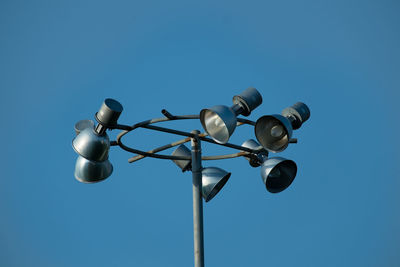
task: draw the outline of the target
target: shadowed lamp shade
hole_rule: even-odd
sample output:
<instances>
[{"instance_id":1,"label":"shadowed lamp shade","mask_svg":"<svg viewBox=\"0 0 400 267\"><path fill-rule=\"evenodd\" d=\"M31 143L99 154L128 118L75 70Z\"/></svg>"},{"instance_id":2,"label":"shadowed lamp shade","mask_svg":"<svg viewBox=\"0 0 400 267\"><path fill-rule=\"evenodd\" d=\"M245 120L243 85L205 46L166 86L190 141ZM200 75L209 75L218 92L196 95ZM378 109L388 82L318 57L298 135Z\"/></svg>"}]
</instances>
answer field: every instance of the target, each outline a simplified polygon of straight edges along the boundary
<instances>
[{"instance_id":1,"label":"shadowed lamp shade","mask_svg":"<svg viewBox=\"0 0 400 267\"><path fill-rule=\"evenodd\" d=\"M294 161L278 157L270 158L263 162L261 166L261 176L267 190L272 193L278 193L284 190L290 186L294 179L296 175L297 171L297 167Z\"/></svg>"},{"instance_id":2,"label":"shadowed lamp shade","mask_svg":"<svg viewBox=\"0 0 400 267\"><path fill-rule=\"evenodd\" d=\"M219 168L215 167L207 167L209 168L204 168L202 171L202 195L206 202L210 201L222 188L226 183L230 177L232 173L229 173Z\"/></svg>"},{"instance_id":3,"label":"shadowed lamp shade","mask_svg":"<svg viewBox=\"0 0 400 267\"><path fill-rule=\"evenodd\" d=\"M260 117L257 121L255 127L255 134L257 139L262 146L269 151L274 152L280 152L286 149L289 143L290 139L292 135L292 126L289 120L285 117L281 115L277 114L275 115L268 115Z\"/></svg>"}]
</instances>

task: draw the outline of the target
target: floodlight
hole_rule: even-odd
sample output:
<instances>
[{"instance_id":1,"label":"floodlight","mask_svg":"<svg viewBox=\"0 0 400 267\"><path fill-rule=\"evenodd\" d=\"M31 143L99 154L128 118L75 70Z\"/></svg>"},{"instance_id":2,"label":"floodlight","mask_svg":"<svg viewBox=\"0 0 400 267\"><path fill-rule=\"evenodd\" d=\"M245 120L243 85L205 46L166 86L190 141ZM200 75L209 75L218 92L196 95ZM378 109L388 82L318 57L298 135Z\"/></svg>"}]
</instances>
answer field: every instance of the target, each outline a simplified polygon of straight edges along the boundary
<instances>
[{"instance_id":1,"label":"floodlight","mask_svg":"<svg viewBox=\"0 0 400 267\"><path fill-rule=\"evenodd\" d=\"M122 105L117 101L113 99L109 98L106 98L99 110L96 114L96 119L99 123L96 128L96 132L100 134L104 133L107 127L116 125L119 117L123 109Z\"/></svg>"},{"instance_id":2,"label":"floodlight","mask_svg":"<svg viewBox=\"0 0 400 267\"><path fill-rule=\"evenodd\" d=\"M226 183L230 177L232 175L231 174L220 168L214 167L207 167L202 170L202 195L206 202L210 201L222 188Z\"/></svg>"},{"instance_id":3,"label":"floodlight","mask_svg":"<svg viewBox=\"0 0 400 267\"><path fill-rule=\"evenodd\" d=\"M245 116L249 116L252 110L253 110L262 103L262 97L258 91L254 88L248 88L240 94L233 97L233 101L234 105L230 107L219 105L209 108L201 110L200 115L200 120L203 127L208 134L213 139L217 142L222 144L227 143L230 137L233 133L236 127L237 121L237 116L241 114Z\"/></svg>"},{"instance_id":4,"label":"floodlight","mask_svg":"<svg viewBox=\"0 0 400 267\"><path fill-rule=\"evenodd\" d=\"M222 188L226 183L230 177L232 173L229 173L222 169L215 167L207 167L202 169L202 196L206 202L210 201ZM184 145L180 145L172 154L172 156L186 156L191 157L191 151ZM182 169L182 171L191 170L191 160L173 160L176 165Z\"/></svg>"},{"instance_id":5,"label":"floodlight","mask_svg":"<svg viewBox=\"0 0 400 267\"><path fill-rule=\"evenodd\" d=\"M98 161L98 162L106 160L108 157L108 152L110 147L110 143L108 135L104 133L100 135L92 128L86 128L77 135L73 140L72 145L75 151L81 156L89 160Z\"/></svg>"},{"instance_id":6,"label":"floodlight","mask_svg":"<svg viewBox=\"0 0 400 267\"><path fill-rule=\"evenodd\" d=\"M257 120L255 127L255 135L257 139L263 147L272 152L279 152L284 150L288 146L290 139L292 135L292 126L289 120L285 117L281 115L276 114L274 115L269 115L263 116Z\"/></svg>"},{"instance_id":7,"label":"floodlight","mask_svg":"<svg viewBox=\"0 0 400 267\"><path fill-rule=\"evenodd\" d=\"M282 111L282 115L286 117L290 120L294 130L299 129L303 123L309 119L310 117L310 111L309 107L305 104L301 102L296 103L290 107L286 108Z\"/></svg>"},{"instance_id":8,"label":"floodlight","mask_svg":"<svg viewBox=\"0 0 400 267\"><path fill-rule=\"evenodd\" d=\"M261 169L261 174L262 178L267 190L272 193L278 193L286 189L293 181L296 175L297 171L297 167L294 161L279 157L273 157L275 158L270 158L263 162Z\"/></svg>"},{"instance_id":9,"label":"floodlight","mask_svg":"<svg viewBox=\"0 0 400 267\"><path fill-rule=\"evenodd\" d=\"M252 139L248 139L250 140L245 141L241 146L255 150L257 150L260 152L257 154L250 154L246 156L243 157L248 160L250 165L253 167L259 167L264 160L265 159L268 157L268 151L264 149L261 145L254 140Z\"/></svg>"},{"instance_id":10,"label":"floodlight","mask_svg":"<svg viewBox=\"0 0 400 267\"><path fill-rule=\"evenodd\" d=\"M298 139L292 139L292 131L298 129L310 118L310 109L304 104L299 102L283 110L281 115L270 115L259 118L256 123L252 120L238 119L239 115L247 116L262 103L262 95L254 88L249 88L234 97L232 106L218 105L201 110L199 115L174 115L163 108L162 113L164 117L145 120L135 124L127 125L119 124L118 120L123 108L119 102L113 99L105 99L95 117L97 124L90 120L83 120L76 123L75 128L76 136L72 142L73 149L80 155L76 161L74 175L77 180L84 183L95 183L106 179L113 173L113 167L109 159L110 146L118 147L130 153L137 154L127 161L131 163L147 157L171 160L184 172L188 170L192 172L194 253L194 267L204 267L203 201L207 202L214 198L229 180L231 173L216 167L202 167L202 160L217 160L244 157L252 167L261 167L261 177L268 192L275 193L281 192L291 185L297 173L297 167L294 161L279 157L268 158L270 152L281 152L291 143L296 143ZM122 140L122 137L139 128L143 128L154 131L168 133L183 136L183 139L153 149L146 152L126 145ZM190 132L151 125L155 123L189 119L200 119L201 123L207 134L202 134L196 129ZM251 139L244 142L241 146L228 142L237 125L239 120L241 124L255 126L255 134L258 142ZM241 152L229 154L209 156L202 156L202 140L216 145L242 150ZM116 139L111 141L105 131L115 129L121 130ZM171 155L157 153L178 145ZM182 144L191 141L191 150Z\"/></svg>"},{"instance_id":11,"label":"floodlight","mask_svg":"<svg viewBox=\"0 0 400 267\"><path fill-rule=\"evenodd\" d=\"M258 161L258 165L253 162L249 160L251 166L256 167L261 165L261 176L267 190L272 193L277 193L282 191L289 187L296 175L297 171L297 167L294 161L279 157L269 158L265 152L261 151L260 153L256 155L254 161ZM251 139L243 143L242 146L253 149L258 149L260 145L255 141Z\"/></svg>"},{"instance_id":12,"label":"floodlight","mask_svg":"<svg viewBox=\"0 0 400 267\"><path fill-rule=\"evenodd\" d=\"M79 154L75 168L75 176L77 180L86 183L94 183L105 179L111 175L113 168L108 158L110 146L110 141L108 136L106 133L107 128L117 125L117 121L123 109L121 104L118 101L108 98L103 103L95 117L99 124L94 128L94 122L90 120L81 120L75 124L75 131L77 135L72 142L73 149Z\"/></svg>"},{"instance_id":13,"label":"floodlight","mask_svg":"<svg viewBox=\"0 0 400 267\"><path fill-rule=\"evenodd\" d=\"M180 156L191 157L191 152L185 145L181 144L173 151L171 155L174 156ZM188 170L191 170L191 160L173 160L174 163L180 168L181 168L182 172L184 172Z\"/></svg>"},{"instance_id":14,"label":"floodlight","mask_svg":"<svg viewBox=\"0 0 400 267\"><path fill-rule=\"evenodd\" d=\"M77 135L82 131L87 128L94 128L94 122L91 120L80 120L75 124L74 129Z\"/></svg>"},{"instance_id":15,"label":"floodlight","mask_svg":"<svg viewBox=\"0 0 400 267\"><path fill-rule=\"evenodd\" d=\"M113 169L112 165L108 159L104 160L105 161L100 162L89 160L81 156L79 156L76 162L74 175L77 180L84 183L93 183L101 181L107 178L111 175Z\"/></svg>"},{"instance_id":16,"label":"floodlight","mask_svg":"<svg viewBox=\"0 0 400 267\"><path fill-rule=\"evenodd\" d=\"M310 110L304 103L298 102L292 106L287 108L282 111L282 115L276 114L263 116L257 120L255 127L255 134L257 139L263 147L272 152L280 152L286 149L292 136L293 129L299 129L302 124L310 117Z\"/></svg>"}]
</instances>

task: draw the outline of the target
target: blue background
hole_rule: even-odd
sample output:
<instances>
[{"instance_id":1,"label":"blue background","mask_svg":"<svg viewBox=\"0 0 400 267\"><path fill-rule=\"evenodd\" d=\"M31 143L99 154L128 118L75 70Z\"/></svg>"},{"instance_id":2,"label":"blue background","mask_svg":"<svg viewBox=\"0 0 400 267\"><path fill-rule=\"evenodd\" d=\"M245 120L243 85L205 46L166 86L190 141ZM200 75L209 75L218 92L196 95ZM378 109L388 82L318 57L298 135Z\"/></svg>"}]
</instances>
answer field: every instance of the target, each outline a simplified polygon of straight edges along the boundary
<instances>
[{"instance_id":1,"label":"blue background","mask_svg":"<svg viewBox=\"0 0 400 267\"><path fill-rule=\"evenodd\" d=\"M203 162L203 166L218 166L232 172L231 179L219 194L204 207L206 266L400 266L399 156L400 38L399 1L77 1L4 1L0 2L0 110L2 125L0 135L2 142L0 192L0 266L191 266L193 261L191 175L181 172L172 162L155 159L145 159L133 164L127 162L130 154L116 147L111 148L110 157L115 171L107 181L91 185L81 184L74 179L73 172L76 156L71 146L75 121L92 117L106 97L120 100L124 107L119 123L132 124L147 119L161 116L160 109L165 108L174 114L198 114L202 108L218 104L230 105L232 96L253 85L263 94L263 104L248 118L255 120L262 115L276 113L298 101L306 102L311 110L311 119L293 134L300 141L278 155L297 161L298 173L293 185L283 193L272 195L265 190L257 168L251 168L243 158L213 162ZM141 129L125 137L126 144L147 150L181 138ZM230 141L239 144L254 136L252 128L244 126L238 128ZM202 128L197 120L162 125L189 131ZM203 143L203 155L232 153L236 151ZM109 136L114 140L118 131L112 131Z\"/></svg>"}]
</instances>

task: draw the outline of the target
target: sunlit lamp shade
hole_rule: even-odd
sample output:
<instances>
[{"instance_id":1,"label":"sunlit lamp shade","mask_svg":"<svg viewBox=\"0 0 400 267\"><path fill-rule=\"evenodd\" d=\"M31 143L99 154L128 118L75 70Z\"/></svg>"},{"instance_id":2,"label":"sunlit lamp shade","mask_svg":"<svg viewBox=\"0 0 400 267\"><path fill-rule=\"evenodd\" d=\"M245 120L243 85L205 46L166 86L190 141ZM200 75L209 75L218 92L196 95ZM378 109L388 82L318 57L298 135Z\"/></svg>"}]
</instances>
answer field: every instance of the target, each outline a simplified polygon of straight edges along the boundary
<instances>
[{"instance_id":1,"label":"sunlit lamp shade","mask_svg":"<svg viewBox=\"0 0 400 267\"><path fill-rule=\"evenodd\" d=\"M215 167L207 167L209 168L204 168L202 171L202 195L206 202L210 201L222 188L226 183L230 177L232 173L229 173L219 168Z\"/></svg>"},{"instance_id":2,"label":"sunlit lamp shade","mask_svg":"<svg viewBox=\"0 0 400 267\"><path fill-rule=\"evenodd\" d=\"M210 201L222 188L226 183L230 177L232 173L229 173L222 169L215 167L208 167L202 169L202 196L206 202ZM174 156L182 156L189 157L191 156L191 152L186 146L182 144L171 154ZM184 171L191 169L191 160L173 160L174 163Z\"/></svg>"},{"instance_id":3,"label":"sunlit lamp shade","mask_svg":"<svg viewBox=\"0 0 400 267\"><path fill-rule=\"evenodd\" d=\"M83 157L79 156L76 162L75 171L74 175L77 180L84 183L95 183L103 180L109 177L113 171L113 167L108 159L104 161L99 162L88 160Z\"/></svg>"},{"instance_id":4,"label":"sunlit lamp shade","mask_svg":"<svg viewBox=\"0 0 400 267\"><path fill-rule=\"evenodd\" d=\"M87 128L95 129L94 128L94 122L91 120L80 120L74 125L74 129L77 135L82 131Z\"/></svg>"},{"instance_id":5,"label":"sunlit lamp shade","mask_svg":"<svg viewBox=\"0 0 400 267\"><path fill-rule=\"evenodd\" d=\"M267 190L272 193L278 193L284 190L291 185L296 175L297 171L297 167L294 161L278 157L270 158L265 161L264 162L261 167L261 176Z\"/></svg>"},{"instance_id":6,"label":"sunlit lamp shade","mask_svg":"<svg viewBox=\"0 0 400 267\"><path fill-rule=\"evenodd\" d=\"M219 143L226 143L236 128L237 120L235 112L231 108L222 105L218 105L210 108L201 110L200 115L200 120L204 129L212 139Z\"/></svg>"},{"instance_id":7,"label":"sunlit lamp shade","mask_svg":"<svg viewBox=\"0 0 400 267\"><path fill-rule=\"evenodd\" d=\"M281 115L275 114L277 115L270 115L264 116L258 119L255 126L255 134L257 139L263 147L269 151L274 152L278 152L282 151L287 148L289 142L292 135L292 126L289 120L285 117Z\"/></svg>"},{"instance_id":8,"label":"sunlit lamp shade","mask_svg":"<svg viewBox=\"0 0 400 267\"><path fill-rule=\"evenodd\" d=\"M97 134L93 128L86 128L77 135L73 140L72 145L75 151L81 156L87 159L97 161L105 161L108 157L108 152L110 147L110 143L109 138L105 133L101 135Z\"/></svg>"},{"instance_id":9,"label":"sunlit lamp shade","mask_svg":"<svg viewBox=\"0 0 400 267\"><path fill-rule=\"evenodd\" d=\"M236 127L237 123L237 119L236 117L240 114L246 116L250 115L252 110L259 106L262 102L262 97L260 93L253 87L248 88L238 95L235 95L232 100L234 105L230 107L222 105L218 105L213 107L201 110L200 115L200 120L204 129L212 139L217 142L222 144L227 143L230 137L233 133Z\"/></svg>"}]
</instances>

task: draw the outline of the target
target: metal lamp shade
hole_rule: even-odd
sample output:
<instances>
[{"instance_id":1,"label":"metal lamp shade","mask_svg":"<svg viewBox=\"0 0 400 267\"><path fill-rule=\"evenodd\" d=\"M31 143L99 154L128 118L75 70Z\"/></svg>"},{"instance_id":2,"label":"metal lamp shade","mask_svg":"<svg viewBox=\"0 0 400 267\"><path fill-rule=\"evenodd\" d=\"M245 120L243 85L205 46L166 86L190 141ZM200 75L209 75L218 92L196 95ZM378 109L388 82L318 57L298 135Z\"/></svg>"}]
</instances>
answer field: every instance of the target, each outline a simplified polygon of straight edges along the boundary
<instances>
[{"instance_id":1,"label":"metal lamp shade","mask_svg":"<svg viewBox=\"0 0 400 267\"><path fill-rule=\"evenodd\" d=\"M202 171L202 195L206 202L210 201L222 188L226 183L230 177L232 173L229 173L219 168L215 167L207 167L209 168L204 168Z\"/></svg>"},{"instance_id":2,"label":"metal lamp shade","mask_svg":"<svg viewBox=\"0 0 400 267\"><path fill-rule=\"evenodd\" d=\"M249 161L249 164L253 167L258 167L262 164L261 163L262 160L267 158L268 157L268 153L259 143L252 139L248 139L250 140L246 140L241 146L255 150L259 150L260 152L256 155L258 156L244 156L245 159Z\"/></svg>"},{"instance_id":3,"label":"metal lamp shade","mask_svg":"<svg viewBox=\"0 0 400 267\"><path fill-rule=\"evenodd\" d=\"M274 157L276 158L271 158L266 160L262 165L261 170L261 176L267 190L272 193L278 193L286 189L293 181L296 175L297 171L297 167L294 161L278 157Z\"/></svg>"},{"instance_id":4,"label":"metal lamp shade","mask_svg":"<svg viewBox=\"0 0 400 267\"><path fill-rule=\"evenodd\" d=\"M246 116L250 115L252 110L253 110L260 105L261 105L262 101L262 97L260 93L255 88L249 87L251 88L248 88L238 95L233 96L233 103L239 105L243 108L242 115Z\"/></svg>"},{"instance_id":5,"label":"metal lamp shade","mask_svg":"<svg viewBox=\"0 0 400 267\"><path fill-rule=\"evenodd\" d=\"M76 162L75 171L74 175L77 180L84 183L95 183L103 180L109 177L113 171L113 167L108 159L102 162L99 162L88 160L81 156L79 156Z\"/></svg>"},{"instance_id":6,"label":"metal lamp shade","mask_svg":"<svg viewBox=\"0 0 400 267\"><path fill-rule=\"evenodd\" d=\"M114 125L116 124L119 117L123 110L123 108L121 104L117 101L113 99L109 98L106 98L101 107L96 115L97 120L102 124L109 125Z\"/></svg>"},{"instance_id":7,"label":"metal lamp shade","mask_svg":"<svg viewBox=\"0 0 400 267\"><path fill-rule=\"evenodd\" d=\"M282 111L282 115L286 117L291 117L292 119L292 125L295 130L300 128L302 124L310 118L310 111L309 107L305 104L301 102L298 102L293 105L287 108L286 108Z\"/></svg>"},{"instance_id":8,"label":"metal lamp shade","mask_svg":"<svg viewBox=\"0 0 400 267\"><path fill-rule=\"evenodd\" d=\"M81 131L82 131L86 129L86 128L90 128L94 129L94 122L91 120L81 120L77 122L74 127L77 136Z\"/></svg>"},{"instance_id":9,"label":"metal lamp shade","mask_svg":"<svg viewBox=\"0 0 400 267\"><path fill-rule=\"evenodd\" d=\"M87 159L95 161L105 161L108 157L108 152L110 147L110 143L109 138L107 134L99 135L95 132L93 128L86 128L77 135L73 140L72 145L75 151L81 156Z\"/></svg>"},{"instance_id":10,"label":"metal lamp shade","mask_svg":"<svg viewBox=\"0 0 400 267\"><path fill-rule=\"evenodd\" d=\"M203 127L210 137L219 143L223 144L227 142L234 131L236 127L237 121L235 112L231 108L222 105L218 105L210 108L201 110L200 115L200 120Z\"/></svg>"},{"instance_id":11,"label":"metal lamp shade","mask_svg":"<svg viewBox=\"0 0 400 267\"><path fill-rule=\"evenodd\" d=\"M255 126L255 134L257 139L264 148L272 152L279 152L284 150L288 146L290 139L292 135L292 126L289 120L283 116L277 114L275 115L270 115L264 116L258 119Z\"/></svg>"},{"instance_id":12,"label":"metal lamp shade","mask_svg":"<svg viewBox=\"0 0 400 267\"><path fill-rule=\"evenodd\" d=\"M172 156L182 156L191 157L191 151L184 145L182 144L179 146L173 151ZM191 160L173 160L173 161L177 166L181 168L182 172L184 172L191 169Z\"/></svg>"}]
</instances>

